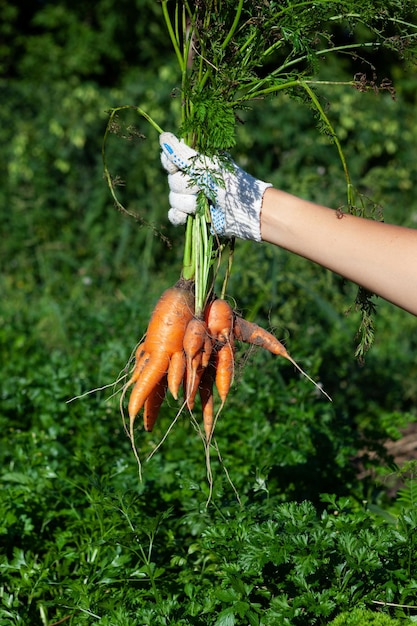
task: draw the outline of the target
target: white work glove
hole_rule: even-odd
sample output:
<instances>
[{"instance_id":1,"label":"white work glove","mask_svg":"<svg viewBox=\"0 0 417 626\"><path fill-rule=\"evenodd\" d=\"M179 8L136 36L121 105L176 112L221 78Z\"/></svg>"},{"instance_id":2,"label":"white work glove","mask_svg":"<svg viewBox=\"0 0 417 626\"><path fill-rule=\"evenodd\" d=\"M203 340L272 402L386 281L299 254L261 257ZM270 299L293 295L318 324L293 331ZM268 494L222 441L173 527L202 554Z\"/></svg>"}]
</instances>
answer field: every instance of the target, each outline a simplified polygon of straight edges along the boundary
<instances>
[{"instance_id":1,"label":"white work glove","mask_svg":"<svg viewBox=\"0 0 417 626\"><path fill-rule=\"evenodd\" d=\"M202 190L209 200L213 233L222 236L261 241L260 217L263 195L266 189L272 185L256 179L241 169L232 161L226 163L217 157L209 158L199 154L184 143L171 133L165 132L160 134L161 161L168 174L170 209L167 216L173 225L185 224L188 214L195 213L197 205L197 193Z\"/></svg>"}]
</instances>

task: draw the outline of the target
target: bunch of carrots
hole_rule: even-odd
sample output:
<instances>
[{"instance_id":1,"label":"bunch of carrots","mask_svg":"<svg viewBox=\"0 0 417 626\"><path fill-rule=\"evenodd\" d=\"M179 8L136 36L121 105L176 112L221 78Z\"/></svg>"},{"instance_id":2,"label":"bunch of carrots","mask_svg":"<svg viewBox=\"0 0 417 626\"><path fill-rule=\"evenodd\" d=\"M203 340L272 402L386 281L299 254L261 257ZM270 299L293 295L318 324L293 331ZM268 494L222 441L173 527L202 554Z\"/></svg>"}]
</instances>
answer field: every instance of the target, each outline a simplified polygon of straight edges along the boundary
<instances>
[{"instance_id":1,"label":"bunch of carrots","mask_svg":"<svg viewBox=\"0 0 417 626\"><path fill-rule=\"evenodd\" d=\"M288 360L304 375L311 379L297 364L280 341L268 331L236 314L226 299L212 296L206 305L202 315L195 315L194 281L180 279L175 286L169 288L162 294L153 311L146 334L136 350L134 367L131 375L124 387L121 403L127 390L133 385L128 405L130 439L134 442L134 425L138 414L143 409L144 430L152 431L168 389L176 401L182 386L184 397L184 404L191 412L198 392L201 400L203 426L207 443L211 441L216 419L224 405L233 381L235 366L235 341L245 342L265 349ZM216 413L214 408L214 386L222 403Z\"/></svg>"},{"instance_id":2,"label":"bunch of carrots","mask_svg":"<svg viewBox=\"0 0 417 626\"><path fill-rule=\"evenodd\" d=\"M151 432L155 424L161 407L168 392L178 401L181 392L184 401L176 417L186 408L195 422L194 409L198 396L201 406L207 469L210 487L212 483L210 464L210 449L212 445L221 457L213 434L217 420L224 406L234 379L236 342L241 342L262 348L289 361L325 395L329 397L301 368L275 336L255 323L245 319L236 312L226 299L227 285L231 270L233 254L233 241L221 242L213 231L208 198L201 191L198 196L196 215L188 215L185 233L183 264L180 278L175 285L166 289L159 299L151 315L146 333L135 350L134 364L123 387L120 399L120 409L124 418L124 402L126 394L130 392L128 403L128 425L126 429L141 473L141 463L135 443L135 426L138 415L143 412L144 431ZM222 256L228 248L229 252L227 266L222 286L217 297L216 288L219 278ZM216 396L220 401L217 409L215 403Z\"/></svg>"}]
</instances>

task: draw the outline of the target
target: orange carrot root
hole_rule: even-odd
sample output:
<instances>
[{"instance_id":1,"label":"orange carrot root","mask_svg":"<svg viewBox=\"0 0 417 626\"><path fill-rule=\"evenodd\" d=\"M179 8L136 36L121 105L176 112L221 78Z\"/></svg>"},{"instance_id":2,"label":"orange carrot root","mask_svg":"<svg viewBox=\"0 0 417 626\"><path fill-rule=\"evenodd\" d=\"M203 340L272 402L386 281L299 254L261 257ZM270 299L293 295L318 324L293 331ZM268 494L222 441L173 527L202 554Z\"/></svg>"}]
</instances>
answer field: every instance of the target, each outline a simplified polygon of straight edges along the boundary
<instances>
[{"instance_id":1,"label":"orange carrot root","mask_svg":"<svg viewBox=\"0 0 417 626\"><path fill-rule=\"evenodd\" d=\"M178 398L178 393L184 376L186 364L185 359L185 355L182 349L179 351L174 353L171 357L168 370L168 376L167 380L168 384L168 388L175 400L179 399Z\"/></svg>"},{"instance_id":2,"label":"orange carrot root","mask_svg":"<svg viewBox=\"0 0 417 626\"><path fill-rule=\"evenodd\" d=\"M157 419L161 405L162 405L167 389L167 375L165 375L153 389L146 399L144 406L144 412L143 419L145 431L150 432L152 431Z\"/></svg>"},{"instance_id":3,"label":"orange carrot root","mask_svg":"<svg viewBox=\"0 0 417 626\"><path fill-rule=\"evenodd\" d=\"M130 435L133 442L133 429L135 418L144 405L148 397L167 374L172 356L183 350L183 339L188 324L194 314L194 298L189 283L178 282L177 285L166 290L161 296L154 309L147 329L145 341L141 344L136 352L136 362L134 371L126 386L136 383L130 395L128 408L130 427Z\"/></svg>"},{"instance_id":4,"label":"orange carrot root","mask_svg":"<svg viewBox=\"0 0 417 626\"><path fill-rule=\"evenodd\" d=\"M144 347L144 344L141 345L136 352L134 369L129 380L126 382L125 387L126 389L130 386L137 381L140 376L143 369L146 365L149 360L150 355L149 354Z\"/></svg>"},{"instance_id":5,"label":"orange carrot root","mask_svg":"<svg viewBox=\"0 0 417 626\"><path fill-rule=\"evenodd\" d=\"M140 377L135 384L129 398L128 409L130 424L130 430L132 431L135 418L144 405L145 401L152 391L159 383L166 373L168 368L169 360L168 354L155 354L151 355L147 364L143 369Z\"/></svg>"},{"instance_id":6,"label":"orange carrot root","mask_svg":"<svg viewBox=\"0 0 417 626\"><path fill-rule=\"evenodd\" d=\"M186 374L184 389L186 404L187 407L190 411L193 410L195 403L195 399L199 388L200 382L204 373L205 369L201 364L201 360L200 363L194 363L191 365L192 371L192 377L188 378L188 374Z\"/></svg>"},{"instance_id":7,"label":"orange carrot root","mask_svg":"<svg viewBox=\"0 0 417 626\"><path fill-rule=\"evenodd\" d=\"M216 373L215 382L222 404L224 404L230 389L234 375L234 348L233 343L230 341L220 346L216 352L215 359Z\"/></svg>"},{"instance_id":8,"label":"orange carrot root","mask_svg":"<svg viewBox=\"0 0 417 626\"><path fill-rule=\"evenodd\" d=\"M234 335L237 340L261 347L276 355L280 355L288 359L289 355L283 344L271 333L267 331L253 322L250 322L239 316L235 315L234 324Z\"/></svg>"},{"instance_id":9,"label":"orange carrot root","mask_svg":"<svg viewBox=\"0 0 417 626\"><path fill-rule=\"evenodd\" d=\"M228 342L233 330L233 310L229 303L225 300L220 298L216 298L206 306L205 316L209 333L212 338L220 343L224 343Z\"/></svg>"},{"instance_id":10,"label":"orange carrot root","mask_svg":"<svg viewBox=\"0 0 417 626\"><path fill-rule=\"evenodd\" d=\"M207 326L204 320L199 318L194 317L194 318L190 320L185 331L183 342L183 347L187 360L192 359L203 349L207 332Z\"/></svg>"},{"instance_id":11,"label":"orange carrot root","mask_svg":"<svg viewBox=\"0 0 417 626\"><path fill-rule=\"evenodd\" d=\"M214 402L213 389L215 378L215 370L213 362L210 362L204 372L200 383L199 390L201 400L203 416L203 425L207 442L211 440L214 424Z\"/></svg>"},{"instance_id":12,"label":"orange carrot root","mask_svg":"<svg viewBox=\"0 0 417 626\"><path fill-rule=\"evenodd\" d=\"M184 335L183 346L186 362L186 396L187 400L190 398L195 381L198 369L201 365L202 357L202 352L204 347L207 331L207 327L205 321L199 318L193 318L188 324Z\"/></svg>"},{"instance_id":13,"label":"orange carrot root","mask_svg":"<svg viewBox=\"0 0 417 626\"><path fill-rule=\"evenodd\" d=\"M327 397L331 401L330 397L298 364L290 355L282 343L271 333L254 323L250 322L239 316L235 315L234 324L234 334L236 339L250 344L264 348L273 354L281 356L293 364L296 369L319 389L321 393Z\"/></svg>"},{"instance_id":14,"label":"orange carrot root","mask_svg":"<svg viewBox=\"0 0 417 626\"><path fill-rule=\"evenodd\" d=\"M212 339L208 333L209 332L206 332L204 344L202 352L202 356L201 363L203 367L207 367L210 361L211 356L213 349L213 343Z\"/></svg>"}]
</instances>

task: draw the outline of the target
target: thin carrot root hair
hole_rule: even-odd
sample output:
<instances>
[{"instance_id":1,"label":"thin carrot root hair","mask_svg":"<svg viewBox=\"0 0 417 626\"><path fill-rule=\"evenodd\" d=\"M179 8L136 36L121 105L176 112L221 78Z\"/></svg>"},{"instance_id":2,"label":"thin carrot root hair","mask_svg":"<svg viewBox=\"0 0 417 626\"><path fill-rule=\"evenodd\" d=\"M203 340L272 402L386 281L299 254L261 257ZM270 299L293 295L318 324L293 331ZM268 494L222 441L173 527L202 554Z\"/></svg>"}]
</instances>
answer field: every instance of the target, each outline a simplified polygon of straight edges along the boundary
<instances>
[{"instance_id":1,"label":"thin carrot root hair","mask_svg":"<svg viewBox=\"0 0 417 626\"><path fill-rule=\"evenodd\" d=\"M213 439L210 436L210 440L207 439L204 430L195 416L192 410L189 409L190 421L192 425L198 434L201 439L203 444L205 460L206 470L206 474L209 493L206 503L207 508L212 498L214 483L211 461L210 450L212 446Z\"/></svg>"},{"instance_id":2,"label":"thin carrot root hair","mask_svg":"<svg viewBox=\"0 0 417 626\"><path fill-rule=\"evenodd\" d=\"M283 357L290 361L297 370L308 380L332 403L332 399L329 395L323 388L323 387L311 378L298 364L287 352L287 356Z\"/></svg>"},{"instance_id":3,"label":"thin carrot root hair","mask_svg":"<svg viewBox=\"0 0 417 626\"><path fill-rule=\"evenodd\" d=\"M118 384L129 376L129 367L133 373L133 368L131 368L131 364L135 358L135 353L139 345L144 342L144 337L143 336L139 342L136 345L132 351L126 364L119 374L115 380L109 383L89 390L83 393L73 397L67 400L66 403L68 404L74 401L82 399L87 396L113 387L115 388L114 392L105 400L107 401L111 400L114 396L118 394L120 390L116 388Z\"/></svg>"},{"instance_id":4,"label":"thin carrot root hair","mask_svg":"<svg viewBox=\"0 0 417 626\"><path fill-rule=\"evenodd\" d=\"M228 471L227 467L222 458L218 444L216 438L213 441L213 446L217 453L220 465L225 473L227 481L228 481L233 491L240 506L243 506L240 498L239 493L232 480ZM208 506L209 503L209 499L205 505Z\"/></svg>"},{"instance_id":5,"label":"thin carrot root hair","mask_svg":"<svg viewBox=\"0 0 417 626\"><path fill-rule=\"evenodd\" d=\"M124 398L128 388L130 387L130 380L123 386L119 401L119 405L122 421L123 427L131 443L131 447L138 467L138 472L139 480L142 481L142 463L139 454L139 452L136 446L134 434L133 430L129 429L123 407Z\"/></svg>"},{"instance_id":6,"label":"thin carrot root hair","mask_svg":"<svg viewBox=\"0 0 417 626\"><path fill-rule=\"evenodd\" d=\"M131 437L131 445L135 459L137 463L138 469L138 474L140 482L142 481L142 463L140 458L138 449L136 445L134 435L133 436L133 440Z\"/></svg>"},{"instance_id":7,"label":"thin carrot root hair","mask_svg":"<svg viewBox=\"0 0 417 626\"><path fill-rule=\"evenodd\" d=\"M163 437L162 438L155 447L149 454L146 458L147 463L162 446L166 440L168 436L183 412L187 404L184 402L177 412L176 416L171 422Z\"/></svg>"},{"instance_id":8,"label":"thin carrot root hair","mask_svg":"<svg viewBox=\"0 0 417 626\"><path fill-rule=\"evenodd\" d=\"M139 480L142 481L142 463L139 454L139 452L136 446L134 434L133 429L129 428L127 422L124 410L123 405L124 398L129 387L133 384L130 378L123 386L119 401L119 405L122 421L123 427L126 433L130 440L132 449L135 459L137 463L138 469Z\"/></svg>"},{"instance_id":9,"label":"thin carrot root hair","mask_svg":"<svg viewBox=\"0 0 417 626\"><path fill-rule=\"evenodd\" d=\"M209 505L213 496L214 482L210 450L213 449L216 451L218 460L226 476L227 481L230 485L240 506L242 505L238 490L234 484L221 454L217 440L213 437L208 443L203 437L204 448L205 452L207 481L209 489L208 496L206 502L206 509Z\"/></svg>"},{"instance_id":10,"label":"thin carrot root hair","mask_svg":"<svg viewBox=\"0 0 417 626\"><path fill-rule=\"evenodd\" d=\"M83 393L66 400L66 405L74 401L82 399L87 396L98 392L103 391L109 388L114 387L120 383L124 379L129 375L125 372L118 376L116 380L112 382L99 387L94 388L87 391ZM115 391L105 400L107 401L111 400L113 397L119 393L119 389L115 389Z\"/></svg>"}]
</instances>

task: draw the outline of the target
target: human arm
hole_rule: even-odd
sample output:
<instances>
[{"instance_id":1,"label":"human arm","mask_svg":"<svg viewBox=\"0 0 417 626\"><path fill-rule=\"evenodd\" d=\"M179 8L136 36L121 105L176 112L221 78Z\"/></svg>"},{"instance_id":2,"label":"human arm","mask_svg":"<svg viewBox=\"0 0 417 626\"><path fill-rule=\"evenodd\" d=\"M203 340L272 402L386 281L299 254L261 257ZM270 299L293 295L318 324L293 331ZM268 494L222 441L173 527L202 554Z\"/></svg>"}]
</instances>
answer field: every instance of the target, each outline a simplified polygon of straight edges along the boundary
<instances>
[{"instance_id":1,"label":"human arm","mask_svg":"<svg viewBox=\"0 0 417 626\"><path fill-rule=\"evenodd\" d=\"M362 286L411 313L417 316L417 230L361 218L337 211L302 199L272 187L264 192L261 214L261 235L263 241L271 243L310 260Z\"/></svg>"},{"instance_id":2,"label":"human arm","mask_svg":"<svg viewBox=\"0 0 417 626\"><path fill-rule=\"evenodd\" d=\"M223 185L216 188L211 209L216 232L221 236L233 236L267 242L281 247L308 259L362 286L411 313L417 316L417 230L388 224L353 216L301 199L255 179L233 164L232 171L224 171L221 162L202 157L180 142L171 133L162 133L161 140L163 165L169 172L171 210L185 219L196 207L195 193L201 188L207 195L213 196L213 178L223 177ZM189 174L200 157L204 160L208 175L200 178L199 185L192 184ZM249 187L255 189L256 193L250 193ZM241 224L246 227L242 233Z\"/></svg>"}]
</instances>

